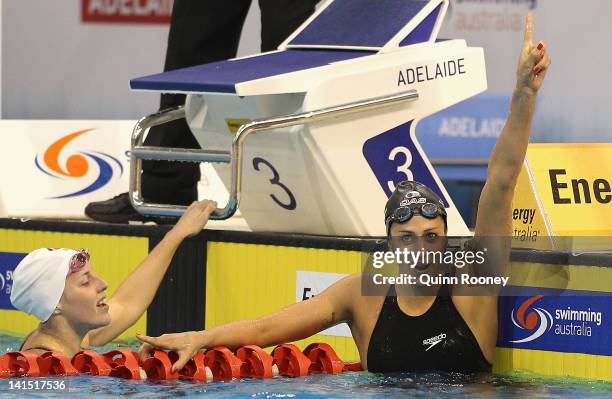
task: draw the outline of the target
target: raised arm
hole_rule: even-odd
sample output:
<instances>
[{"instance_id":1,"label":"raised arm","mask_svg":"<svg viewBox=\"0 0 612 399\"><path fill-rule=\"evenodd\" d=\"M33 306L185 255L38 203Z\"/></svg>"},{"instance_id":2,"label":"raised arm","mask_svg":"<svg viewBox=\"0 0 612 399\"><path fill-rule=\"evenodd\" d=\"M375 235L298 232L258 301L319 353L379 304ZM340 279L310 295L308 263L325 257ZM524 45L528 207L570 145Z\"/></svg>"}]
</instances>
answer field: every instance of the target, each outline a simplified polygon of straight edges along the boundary
<instances>
[{"instance_id":1,"label":"raised arm","mask_svg":"<svg viewBox=\"0 0 612 399\"><path fill-rule=\"evenodd\" d=\"M111 323L104 327L91 331L84 339L82 345L86 347L91 345L96 346L103 345L115 338L135 323L146 310L152 301L159 286L179 245L186 237L199 233L205 226L211 213L216 207L216 203L212 201L200 201L192 204L178 222L165 236L162 240L132 273L126 278L108 301Z\"/></svg>"},{"instance_id":2,"label":"raised arm","mask_svg":"<svg viewBox=\"0 0 612 399\"><path fill-rule=\"evenodd\" d=\"M541 41L536 44L532 43L533 17L530 11L527 16L523 43L517 69L516 86L512 96L509 115L490 156L487 179L480 198L477 215L473 247L487 249L486 263L469 269L470 274L477 275L505 276L510 254L512 228L511 224L512 202L517 181L526 154L536 102L536 95L542 84L551 61L547 53L545 44ZM472 330L488 359L493 359L497 334L497 297L499 286L479 287L455 286L453 292L455 305Z\"/></svg>"},{"instance_id":3,"label":"raised arm","mask_svg":"<svg viewBox=\"0 0 612 399\"><path fill-rule=\"evenodd\" d=\"M529 11L526 22L524 40L517 68L517 82L512 98L508 118L497 140L489 160L487 179L480 198L477 215L475 232L475 236L511 236L511 205L518 176L525 158L531 130L531 125L535 109L536 95L542 84L551 62L545 44L541 41L536 44L532 43L533 25L533 16Z\"/></svg>"},{"instance_id":4,"label":"raised arm","mask_svg":"<svg viewBox=\"0 0 612 399\"><path fill-rule=\"evenodd\" d=\"M249 344L265 347L306 338L334 325L352 320L352 300L355 296L355 290L359 290L360 284L359 275L351 275L339 281L320 294L310 299L289 306L269 315L257 319L236 321L207 330L170 334L165 334L156 338L140 335L136 335L144 343L140 351L142 360L147 359L155 348L178 351L179 358L172 368L179 371L192 356L200 349L218 346L225 346L232 349Z\"/></svg>"}]
</instances>

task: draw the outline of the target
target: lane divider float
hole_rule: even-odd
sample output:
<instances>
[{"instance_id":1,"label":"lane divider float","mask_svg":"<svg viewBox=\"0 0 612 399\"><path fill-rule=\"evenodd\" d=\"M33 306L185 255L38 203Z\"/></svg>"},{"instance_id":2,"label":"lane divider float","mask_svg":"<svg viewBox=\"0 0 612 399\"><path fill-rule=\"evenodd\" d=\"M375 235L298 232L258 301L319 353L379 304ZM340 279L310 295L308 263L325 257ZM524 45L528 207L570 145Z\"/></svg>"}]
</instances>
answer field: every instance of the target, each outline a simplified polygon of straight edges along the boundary
<instances>
[{"instance_id":1,"label":"lane divider float","mask_svg":"<svg viewBox=\"0 0 612 399\"><path fill-rule=\"evenodd\" d=\"M225 347L219 346L198 353L177 372L172 371L172 365L180 358L176 352L154 351L151 357L141 362L138 353L130 350L114 350L103 354L90 350L79 351L70 361L64 354L56 352L46 352L39 356L26 352L10 352L0 356L0 378L23 377L66 376L81 374L96 376L108 376L133 380L173 380L180 379L204 382L248 378L266 379L278 376L299 377L311 374L336 374L348 371L364 371L360 362L343 362L330 345L323 343L314 343L307 346L303 352L294 344L280 344L269 354L256 345L248 345L238 348L235 353Z\"/></svg>"}]
</instances>

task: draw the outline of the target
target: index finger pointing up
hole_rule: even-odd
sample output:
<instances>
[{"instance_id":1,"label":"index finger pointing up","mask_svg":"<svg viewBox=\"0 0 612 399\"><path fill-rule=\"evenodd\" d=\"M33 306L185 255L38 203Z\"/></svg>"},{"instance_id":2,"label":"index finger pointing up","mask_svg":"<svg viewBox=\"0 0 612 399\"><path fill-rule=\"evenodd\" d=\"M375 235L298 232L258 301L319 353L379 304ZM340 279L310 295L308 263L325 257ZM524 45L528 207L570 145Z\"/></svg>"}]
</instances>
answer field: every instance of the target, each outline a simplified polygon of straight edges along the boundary
<instances>
[{"instance_id":1,"label":"index finger pointing up","mask_svg":"<svg viewBox=\"0 0 612 399\"><path fill-rule=\"evenodd\" d=\"M531 11L529 11L526 18L525 30L524 39L524 46L531 46L532 44L533 28L533 15Z\"/></svg>"}]
</instances>

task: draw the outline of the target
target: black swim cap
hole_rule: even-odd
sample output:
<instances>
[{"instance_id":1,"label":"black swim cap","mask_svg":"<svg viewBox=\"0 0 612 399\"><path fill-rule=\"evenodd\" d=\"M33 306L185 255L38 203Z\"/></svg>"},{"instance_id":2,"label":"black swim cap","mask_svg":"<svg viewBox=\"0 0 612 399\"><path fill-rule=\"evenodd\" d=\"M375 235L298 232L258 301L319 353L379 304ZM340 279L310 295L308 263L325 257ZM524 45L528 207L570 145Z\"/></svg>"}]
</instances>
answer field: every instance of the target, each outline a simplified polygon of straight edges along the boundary
<instances>
[{"instance_id":1,"label":"black swim cap","mask_svg":"<svg viewBox=\"0 0 612 399\"><path fill-rule=\"evenodd\" d=\"M385 219L387 235L389 235L392 222L392 216L397 209L401 207L407 207L413 209L420 208L425 203L429 203L437 205L442 212L440 215L444 220L446 232L447 228L447 218L444 204L440 198L435 192L425 185L419 182L413 181L401 181L398 185L387 202L385 208ZM425 201L418 201L423 198Z\"/></svg>"}]
</instances>

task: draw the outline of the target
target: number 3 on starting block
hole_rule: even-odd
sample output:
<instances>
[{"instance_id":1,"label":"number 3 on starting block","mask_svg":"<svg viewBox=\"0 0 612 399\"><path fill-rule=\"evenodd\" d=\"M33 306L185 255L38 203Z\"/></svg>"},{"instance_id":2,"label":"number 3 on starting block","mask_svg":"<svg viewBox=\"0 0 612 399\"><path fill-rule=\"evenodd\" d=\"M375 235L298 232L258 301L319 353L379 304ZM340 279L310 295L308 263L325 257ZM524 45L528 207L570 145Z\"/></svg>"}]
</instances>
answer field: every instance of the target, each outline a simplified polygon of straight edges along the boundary
<instances>
[{"instance_id":1,"label":"number 3 on starting block","mask_svg":"<svg viewBox=\"0 0 612 399\"><path fill-rule=\"evenodd\" d=\"M272 172L273 176L269 181L272 186L279 186L281 190L283 190L288 198L288 201L286 202L281 201L275 194L270 194L270 196L275 203L284 209L289 210L293 210L297 208L297 203L294 195L288 187L280 181L280 175L272 164L266 160L260 157L254 157L253 160L253 166L256 171L263 171L260 169L260 165L264 165Z\"/></svg>"},{"instance_id":2,"label":"number 3 on starting block","mask_svg":"<svg viewBox=\"0 0 612 399\"><path fill-rule=\"evenodd\" d=\"M397 162L398 154L404 154L405 160L402 164L397 167L396 172L404 174L404 180L414 180L413 175L409 168L412 162L412 155L409 149L403 146L399 146L392 149L389 155L388 160ZM395 182L391 180L387 180L388 189L392 192L395 190Z\"/></svg>"},{"instance_id":3,"label":"number 3 on starting block","mask_svg":"<svg viewBox=\"0 0 612 399\"><path fill-rule=\"evenodd\" d=\"M371 169L388 198L395 189L395 185L404 180L416 180L426 185L439 195L447 208L448 203L438 184L425 160L423 155L416 146L410 132L413 120L369 139L363 144L363 154Z\"/></svg>"}]
</instances>

